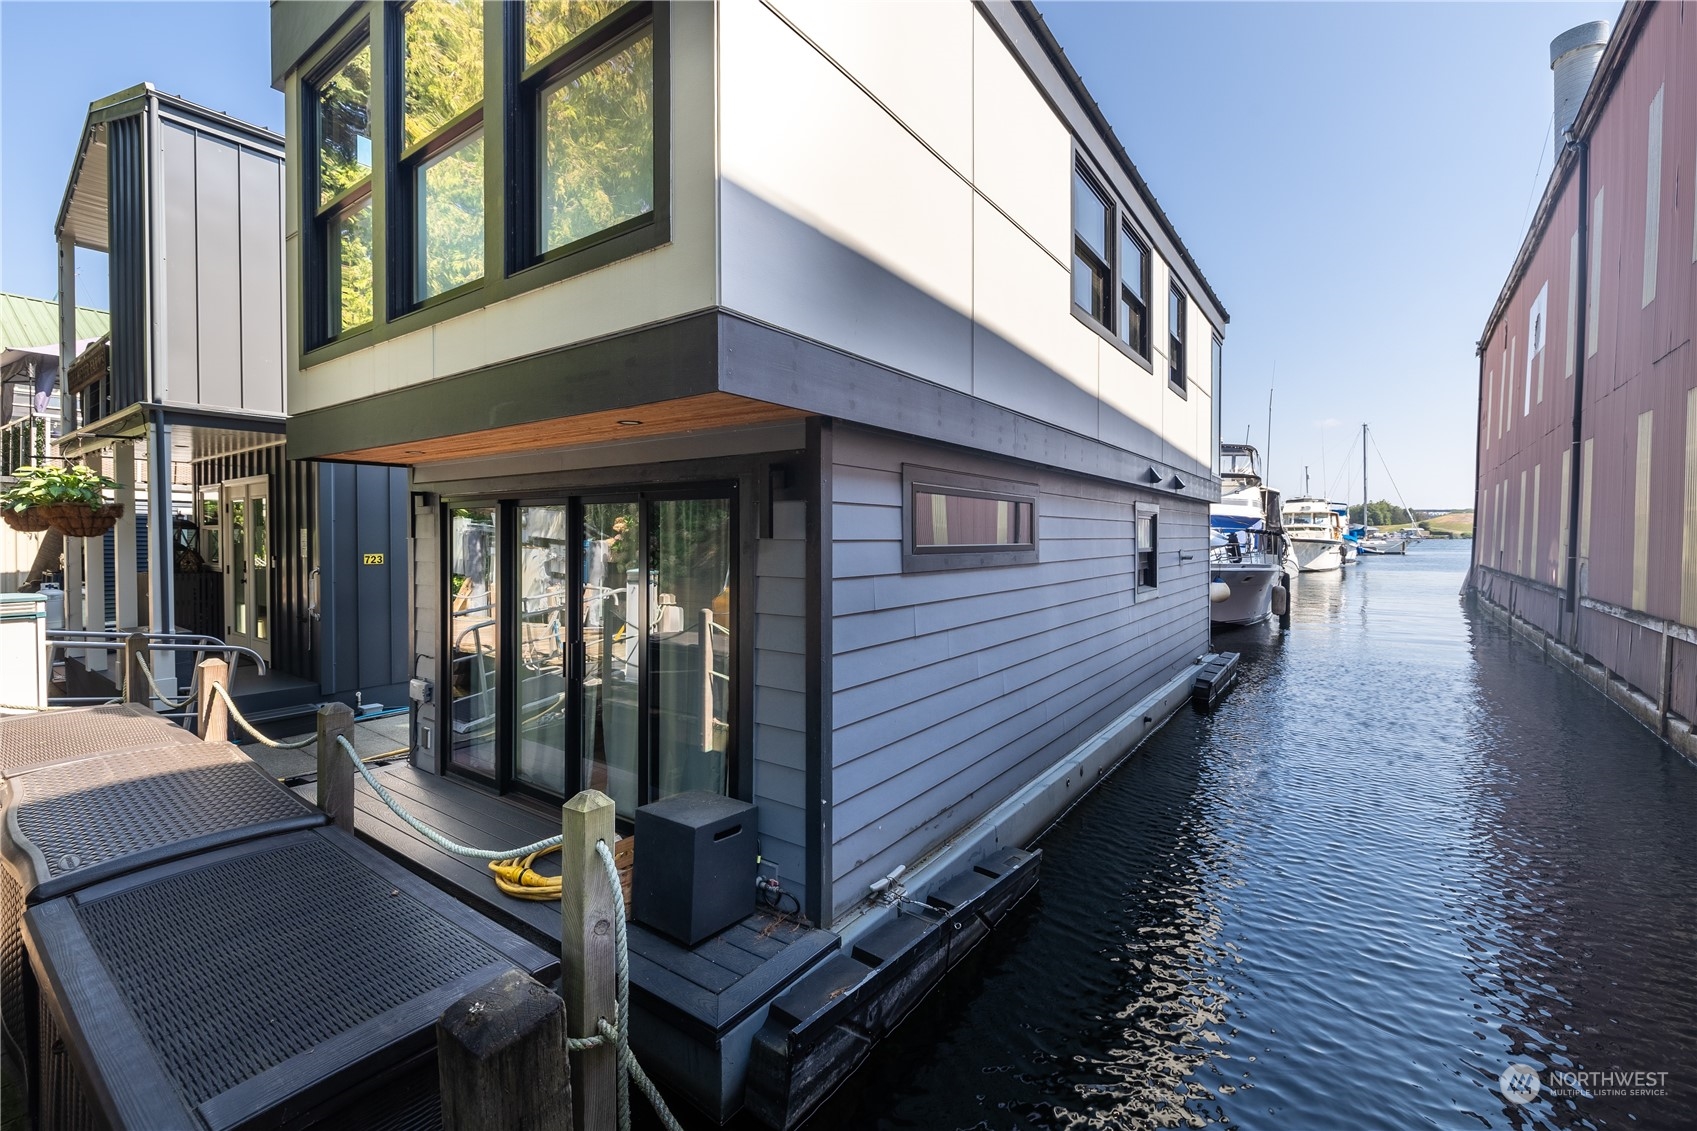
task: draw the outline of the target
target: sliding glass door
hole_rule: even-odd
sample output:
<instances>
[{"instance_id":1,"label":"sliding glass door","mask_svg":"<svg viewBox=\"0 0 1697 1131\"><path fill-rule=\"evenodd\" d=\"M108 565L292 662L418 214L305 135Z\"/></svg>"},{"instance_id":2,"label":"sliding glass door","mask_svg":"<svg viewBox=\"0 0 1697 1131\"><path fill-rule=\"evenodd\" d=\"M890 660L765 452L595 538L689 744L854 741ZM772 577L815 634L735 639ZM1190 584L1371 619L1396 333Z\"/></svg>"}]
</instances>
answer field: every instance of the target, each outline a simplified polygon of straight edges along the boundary
<instances>
[{"instance_id":1,"label":"sliding glass door","mask_svg":"<svg viewBox=\"0 0 1697 1131\"><path fill-rule=\"evenodd\" d=\"M733 490L625 494L452 510L455 643L450 659L455 731L451 765L509 787L553 798L592 787L612 796L622 819L648 801L686 790L730 791L737 632L735 598L737 539ZM508 597L497 599L503 545L511 556ZM510 673L496 661L502 638L518 658Z\"/></svg>"}]
</instances>

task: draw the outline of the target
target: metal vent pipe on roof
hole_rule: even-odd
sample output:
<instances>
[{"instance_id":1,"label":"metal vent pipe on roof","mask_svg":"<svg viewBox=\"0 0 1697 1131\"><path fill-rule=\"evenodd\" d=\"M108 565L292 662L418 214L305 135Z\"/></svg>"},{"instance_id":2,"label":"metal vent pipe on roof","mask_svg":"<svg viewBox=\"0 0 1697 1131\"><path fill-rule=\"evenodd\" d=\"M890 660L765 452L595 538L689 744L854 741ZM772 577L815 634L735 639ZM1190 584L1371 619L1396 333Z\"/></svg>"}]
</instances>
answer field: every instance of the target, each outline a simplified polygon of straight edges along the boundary
<instances>
[{"instance_id":1,"label":"metal vent pipe on roof","mask_svg":"<svg viewBox=\"0 0 1697 1131\"><path fill-rule=\"evenodd\" d=\"M1596 72L1611 29L1608 21L1595 21L1576 26L1553 39L1550 46L1551 67L1554 73L1554 133L1559 142L1573 126L1580 105Z\"/></svg>"}]
</instances>

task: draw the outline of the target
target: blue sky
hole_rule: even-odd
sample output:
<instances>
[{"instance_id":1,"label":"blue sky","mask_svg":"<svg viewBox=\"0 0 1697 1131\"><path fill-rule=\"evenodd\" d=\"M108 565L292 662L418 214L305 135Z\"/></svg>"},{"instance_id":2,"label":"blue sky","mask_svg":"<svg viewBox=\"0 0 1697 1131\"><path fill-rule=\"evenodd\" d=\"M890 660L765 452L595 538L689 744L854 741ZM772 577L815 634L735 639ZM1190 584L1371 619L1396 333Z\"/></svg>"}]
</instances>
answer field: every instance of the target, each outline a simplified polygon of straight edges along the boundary
<instances>
[{"instance_id":1,"label":"blue sky","mask_svg":"<svg viewBox=\"0 0 1697 1131\"><path fill-rule=\"evenodd\" d=\"M1234 319L1226 334L1225 436L1266 446L1268 389L1277 369L1271 452L1274 484L1294 494L1308 465L1315 492L1359 496L1359 424L1367 421L1400 491L1414 507L1470 503L1477 376L1473 346L1524 233L1530 206L1551 166L1549 39L1576 23L1617 15L1617 4L1044 3L1041 10ZM270 86L266 3L59 3L0 1L0 289L49 297L56 291L51 230L88 102L141 81L280 131L283 99ZM1376 498L1394 495L1375 453L1370 470ZM104 284L93 270L79 297L104 301Z\"/></svg>"}]
</instances>

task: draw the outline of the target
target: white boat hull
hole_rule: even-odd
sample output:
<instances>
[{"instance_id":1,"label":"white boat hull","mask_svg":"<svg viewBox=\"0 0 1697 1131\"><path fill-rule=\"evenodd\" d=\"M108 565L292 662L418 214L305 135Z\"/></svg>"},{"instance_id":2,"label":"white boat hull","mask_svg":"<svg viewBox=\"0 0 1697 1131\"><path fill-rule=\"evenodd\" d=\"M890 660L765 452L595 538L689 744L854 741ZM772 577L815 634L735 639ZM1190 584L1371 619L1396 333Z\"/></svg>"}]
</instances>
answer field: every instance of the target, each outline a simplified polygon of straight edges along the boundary
<instances>
[{"instance_id":1,"label":"white boat hull","mask_svg":"<svg viewBox=\"0 0 1697 1131\"><path fill-rule=\"evenodd\" d=\"M1343 564L1342 542L1334 540L1307 539L1292 537L1290 544L1297 558L1298 567L1301 572L1326 572L1340 570Z\"/></svg>"},{"instance_id":2,"label":"white boat hull","mask_svg":"<svg viewBox=\"0 0 1697 1131\"><path fill-rule=\"evenodd\" d=\"M1210 619L1213 624L1234 625L1251 625L1260 623L1270 617L1272 595L1282 571L1278 565L1245 563L1236 565L1222 564L1213 569L1212 577L1228 586L1231 592L1225 600L1210 603Z\"/></svg>"}]
</instances>

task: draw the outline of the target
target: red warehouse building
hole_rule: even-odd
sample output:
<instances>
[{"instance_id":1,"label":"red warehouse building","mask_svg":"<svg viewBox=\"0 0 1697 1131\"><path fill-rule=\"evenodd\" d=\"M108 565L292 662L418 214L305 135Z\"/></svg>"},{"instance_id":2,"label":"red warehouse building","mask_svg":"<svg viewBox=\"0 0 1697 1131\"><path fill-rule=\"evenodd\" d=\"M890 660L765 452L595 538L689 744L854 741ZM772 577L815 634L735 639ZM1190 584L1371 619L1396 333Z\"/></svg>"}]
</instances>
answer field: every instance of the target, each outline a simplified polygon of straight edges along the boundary
<instances>
[{"instance_id":1,"label":"red warehouse building","mask_svg":"<svg viewBox=\"0 0 1697 1131\"><path fill-rule=\"evenodd\" d=\"M1626 3L1611 36L1607 24L1582 24L1552 42L1559 155L1535 217L1479 341L1479 406L1474 558L1468 585L1487 611L1505 618L1691 757L1697 757L1697 363L1697 236L1693 195L1697 185L1697 4Z\"/></svg>"}]
</instances>

